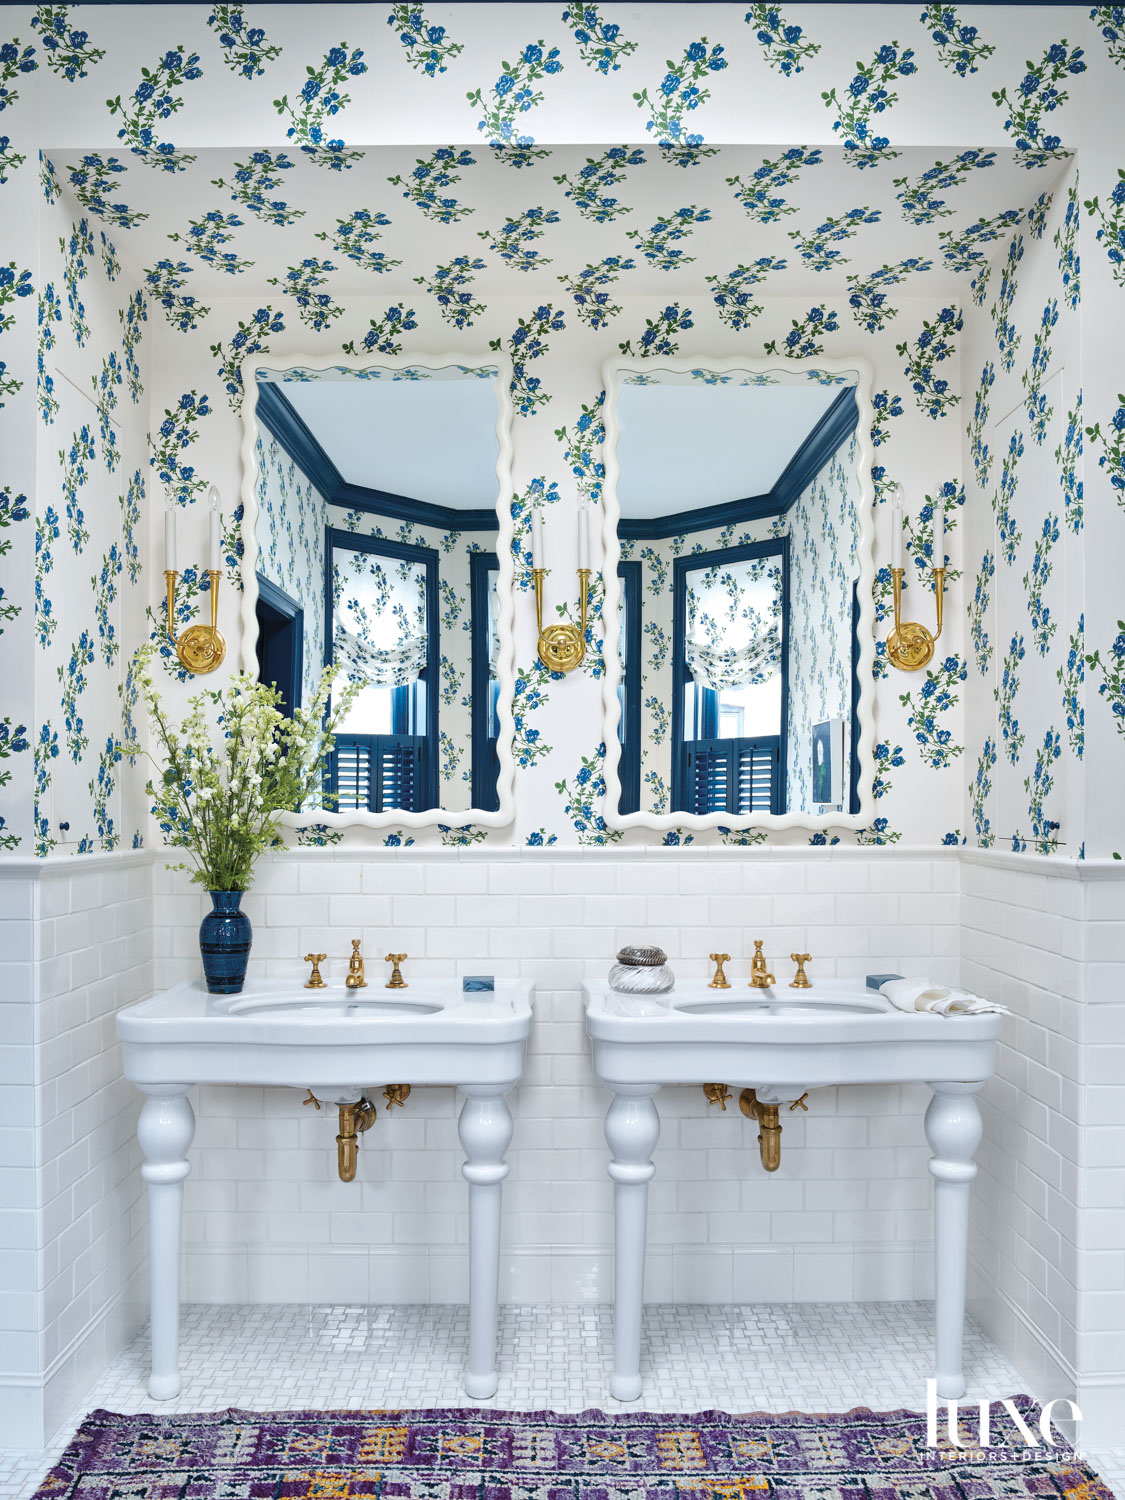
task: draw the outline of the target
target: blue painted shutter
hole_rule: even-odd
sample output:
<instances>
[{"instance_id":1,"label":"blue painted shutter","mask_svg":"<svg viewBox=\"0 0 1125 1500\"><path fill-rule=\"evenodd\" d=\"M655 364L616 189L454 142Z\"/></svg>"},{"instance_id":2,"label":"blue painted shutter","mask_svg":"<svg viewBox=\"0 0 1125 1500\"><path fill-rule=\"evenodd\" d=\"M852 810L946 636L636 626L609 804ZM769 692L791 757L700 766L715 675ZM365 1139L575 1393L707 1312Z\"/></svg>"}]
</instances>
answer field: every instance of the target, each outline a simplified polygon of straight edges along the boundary
<instances>
[{"instance_id":1,"label":"blue painted shutter","mask_svg":"<svg viewBox=\"0 0 1125 1500\"><path fill-rule=\"evenodd\" d=\"M422 810L425 740L419 736L393 735L338 735L331 759L331 789L337 796L336 810L363 809L373 812Z\"/></svg>"},{"instance_id":2,"label":"blue painted shutter","mask_svg":"<svg viewBox=\"0 0 1125 1500\"><path fill-rule=\"evenodd\" d=\"M688 811L698 815L725 813L734 816L758 812L780 812L780 740L776 735L763 737L696 740L685 744L685 787Z\"/></svg>"}]
</instances>

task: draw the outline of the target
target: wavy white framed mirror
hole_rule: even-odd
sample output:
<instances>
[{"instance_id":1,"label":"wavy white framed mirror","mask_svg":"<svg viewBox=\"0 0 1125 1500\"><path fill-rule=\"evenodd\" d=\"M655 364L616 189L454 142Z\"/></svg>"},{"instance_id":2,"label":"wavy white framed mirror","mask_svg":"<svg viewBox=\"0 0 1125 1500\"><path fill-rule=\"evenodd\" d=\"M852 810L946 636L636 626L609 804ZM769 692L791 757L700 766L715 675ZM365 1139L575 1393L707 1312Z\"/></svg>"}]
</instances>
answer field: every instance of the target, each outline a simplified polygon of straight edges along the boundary
<instances>
[{"instance_id":1,"label":"wavy white framed mirror","mask_svg":"<svg viewBox=\"0 0 1125 1500\"><path fill-rule=\"evenodd\" d=\"M325 663L336 662L359 690L336 736L321 797L283 821L296 828L467 826L500 827L513 821L512 697L514 684L510 360L491 353L468 359L463 355L250 357L243 365L243 449L242 668L279 687L286 705L308 700Z\"/></svg>"},{"instance_id":2,"label":"wavy white framed mirror","mask_svg":"<svg viewBox=\"0 0 1125 1500\"><path fill-rule=\"evenodd\" d=\"M604 501L606 822L616 829L862 829L873 819L874 491L871 476L872 370L864 359L820 360L814 368L736 358L717 360L619 357L604 364L606 439Z\"/></svg>"}]
</instances>

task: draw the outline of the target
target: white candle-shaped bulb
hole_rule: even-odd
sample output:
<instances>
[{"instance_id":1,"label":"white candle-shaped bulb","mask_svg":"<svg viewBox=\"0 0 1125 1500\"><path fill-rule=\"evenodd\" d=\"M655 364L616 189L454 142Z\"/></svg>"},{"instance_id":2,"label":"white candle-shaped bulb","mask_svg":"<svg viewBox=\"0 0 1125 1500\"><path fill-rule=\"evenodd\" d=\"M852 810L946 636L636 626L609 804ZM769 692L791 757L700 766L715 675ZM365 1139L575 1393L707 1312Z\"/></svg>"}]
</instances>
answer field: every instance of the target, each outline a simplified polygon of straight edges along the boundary
<instances>
[{"instance_id":1,"label":"white candle-shaped bulb","mask_svg":"<svg viewBox=\"0 0 1125 1500\"><path fill-rule=\"evenodd\" d=\"M590 565L590 544L589 511L586 506L582 506L579 511L578 520L578 569L589 571Z\"/></svg>"},{"instance_id":2,"label":"white candle-shaped bulb","mask_svg":"<svg viewBox=\"0 0 1125 1500\"><path fill-rule=\"evenodd\" d=\"M933 568L945 568L945 516L944 497L934 502L933 511L933 531L932 564Z\"/></svg>"},{"instance_id":3,"label":"white candle-shaped bulb","mask_svg":"<svg viewBox=\"0 0 1125 1500\"><path fill-rule=\"evenodd\" d=\"M176 570L176 510L174 505L170 500L166 506L165 521L165 571L171 572Z\"/></svg>"},{"instance_id":4,"label":"white candle-shaped bulb","mask_svg":"<svg viewBox=\"0 0 1125 1500\"><path fill-rule=\"evenodd\" d=\"M221 529L219 505L220 499L218 488L212 485L209 491L209 557L208 566L211 571L219 571L221 563Z\"/></svg>"},{"instance_id":5,"label":"white candle-shaped bulb","mask_svg":"<svg viewBox=\"0 0 1125 1500\"><path fill-rule=\"evenodd\" d=\"M904 567L903 556L904 497L902 487L900 483L896 487L892 506L891 537L891 565L893 569L900 569Z\"/></svg>"},{"instance_id":6,"label":"white candle-shaped bulb","mask_svg":"<svg viewBox=\"0 0 1125 1500\"><path fill-rule=\"evenodd\" d=\"M544 566L543 559L544 554L543 535L543 520L541 512L536 509L532 511L531 521L532 525L532 560L534 569L540 569Z\"/></svg>"}]
</instances>

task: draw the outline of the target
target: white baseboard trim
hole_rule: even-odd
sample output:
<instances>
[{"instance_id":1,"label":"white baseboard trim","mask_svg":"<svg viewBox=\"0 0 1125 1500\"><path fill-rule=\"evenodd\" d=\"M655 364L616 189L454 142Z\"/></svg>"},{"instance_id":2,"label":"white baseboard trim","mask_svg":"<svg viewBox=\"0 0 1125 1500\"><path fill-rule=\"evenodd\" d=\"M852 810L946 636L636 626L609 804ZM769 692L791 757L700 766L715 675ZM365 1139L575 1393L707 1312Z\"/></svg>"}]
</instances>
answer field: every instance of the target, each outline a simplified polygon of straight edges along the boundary
<instances>
[{"instance_id":1,"label":"white baseboard trim","mask_svg":"<svg viewBox=\"0 0 1125 1500\"><path fill-rule=\"evenodd\" d=\"M15 1374L0 1372L0 1449L21 1450L44 1448L49 1443L111 1361L130 1340L147 1317L147 1267L141 1267L118 1293L93 1316L41 1374Z\"/></svg>"},{"instance_id":2,"label":"white baseboard trim","mask_svg":"<svg viewBox=\"0 0 1125 1500\"><path fill-rule=\"evenodd\" d=\"M203 1304L365 1302L390 1304L455 1303L468 1300L468 1250L466 1245L395 1246L333 1245L186 1245L184 1251L184 1301ZM655 1303L779 1303L799 1301L912 1301L932 1298L932 1245L927 1241L870 1244L770 1244L744 1247L651 1245L646 1256L645 1299ZM611 1244L567 1247L540 1245L504 1246L500 1255L500 1300L508 1304L611 1302L614 1264Z\"/></svg>"}]
</instances>

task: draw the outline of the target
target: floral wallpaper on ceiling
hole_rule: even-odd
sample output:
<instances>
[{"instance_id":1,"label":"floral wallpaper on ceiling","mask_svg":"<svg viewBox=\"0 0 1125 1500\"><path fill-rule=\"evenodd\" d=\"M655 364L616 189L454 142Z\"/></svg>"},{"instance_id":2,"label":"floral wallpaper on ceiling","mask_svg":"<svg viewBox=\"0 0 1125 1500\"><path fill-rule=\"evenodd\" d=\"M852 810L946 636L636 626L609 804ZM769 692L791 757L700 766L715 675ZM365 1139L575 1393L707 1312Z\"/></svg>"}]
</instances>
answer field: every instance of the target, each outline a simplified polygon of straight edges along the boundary
<instances>
[{"instance_id":1,"label":"floral wallpaper on ceiling","mask_svg":"<svg viewBox=\"0 0 1125 1500\"><path fill-rule=\"evenodd\" d=\"M933 497L949 503L946 627L938 655L921 681L878 667L879 821L861 840L997 842L1078 853L1084 838L1078 780L1121 762L1122 650L1108 559L1119 556L1125 474L1121 382L1097 338L1124 294L1125 166L1101 104L1119 97L1124 59L1113 7L1015 9L998 29L988 8L925 6L916 17L878 7L709 7L705 36L677 6L632 13L601 4L537 11L534 36L509 6L500 45L475 6L355 8L328 35L314 8L9 6L0 50L0 202L7 194L0 262L0 514L0 662L36 661L34 677L6 670L0 774L0 838L18 853L139 836L112 799L132 796L130 644L160 626L163 586L157 519L166 494L181 508L180 623L206 605L201 500L215 481L227 507L227 577L238 565L239 362L254 350L501 348L514 357L516 523L543 505L552 535L551 608L574 614L573 507L600 498L600 362L623 347L641 355L776 351L789 360L861 352L875 366L880 632L886 629L886 495L901 480L912 506L906 598L925 620ZM539 672L522 588L517 653L518 825L499 842L608 842L600 814L600 652L565 682ZM430 147L379 146L379 78L393 70L398 131L413 112ZM601 144L563 145L546 122L571 118L595 126ZM229 640L237 640L235 592L224 582L220 606ZM945 146L952 116L977 132L972 148ZM996 751L1014 720L1024 738L1015 764ZM717 145L789 130L790 146ZM1125 832L1099 817L1093 835L1103 851ZM484 832L450 827L439 838L478 841ZM168 691L184 692L167 650ZM1103 806L1112 780L1086 799Z\"/></svg>"}]
</instances>

